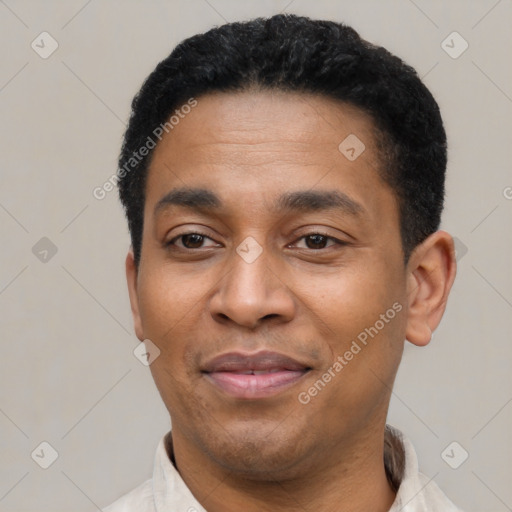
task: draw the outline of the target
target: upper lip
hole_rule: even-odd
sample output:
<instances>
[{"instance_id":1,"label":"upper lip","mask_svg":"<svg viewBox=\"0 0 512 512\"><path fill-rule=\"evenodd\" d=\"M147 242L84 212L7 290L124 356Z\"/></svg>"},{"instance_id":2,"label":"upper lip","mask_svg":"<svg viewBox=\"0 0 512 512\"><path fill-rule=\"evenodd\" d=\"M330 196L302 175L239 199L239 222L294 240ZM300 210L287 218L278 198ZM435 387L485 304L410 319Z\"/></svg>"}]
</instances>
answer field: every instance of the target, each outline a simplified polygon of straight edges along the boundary
<instances>
[{"instance_id":1,"label":"upper lip","mask_svg":"<svg viewBox=\"0 0 512 512\"><path fill-rule=\"evenodd\" d=\"M295 371L300 371L309 370L310 367L290 357L279 353L268 351L261 351L252 354L237 352L231 352L219 355L206 363L202 369L204 373L225 372L237 372L282 370Z\"/></svg>"}]
</instances>

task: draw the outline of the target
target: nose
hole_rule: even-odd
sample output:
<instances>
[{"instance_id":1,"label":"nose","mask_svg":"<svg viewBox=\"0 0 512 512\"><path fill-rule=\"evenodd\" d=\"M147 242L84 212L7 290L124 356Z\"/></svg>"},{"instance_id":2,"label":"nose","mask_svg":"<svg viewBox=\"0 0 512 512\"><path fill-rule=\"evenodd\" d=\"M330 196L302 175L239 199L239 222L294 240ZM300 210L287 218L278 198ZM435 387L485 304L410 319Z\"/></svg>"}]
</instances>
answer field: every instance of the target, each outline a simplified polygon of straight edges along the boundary
<instances>
[{"instance_id":1,"label":"nose","mask_svg":"<svg viewBox=\"0 0 512 512\"><path fill-rule=\"evenodd\" d=\"M246 261L235 252L230 259L230 268L218 284L218 287L212 297L209 306L212 317L218 322L224 323L229 322L251 329L255 329L266 322L285 323L290 321L295 316L296 304L292 292L283 281L277 270L270 267L270 263L264 254L265 250L255 261L250 262Z\"/></svg>"}]
</instances>

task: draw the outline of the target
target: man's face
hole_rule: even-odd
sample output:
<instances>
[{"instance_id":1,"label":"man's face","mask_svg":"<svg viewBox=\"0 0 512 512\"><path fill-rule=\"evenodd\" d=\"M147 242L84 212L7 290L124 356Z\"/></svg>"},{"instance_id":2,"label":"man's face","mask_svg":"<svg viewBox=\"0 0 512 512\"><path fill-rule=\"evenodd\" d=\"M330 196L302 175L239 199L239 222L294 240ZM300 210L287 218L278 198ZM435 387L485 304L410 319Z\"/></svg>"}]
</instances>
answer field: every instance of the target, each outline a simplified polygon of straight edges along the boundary
<instances>
[{"instance_id":1,"label":"man's face","mask_svg":"<svg viewBox=\"0 0 512 512\"><path fill-rule=\"evenodd\" d=\"M337 449L349 450L380 429L385 421L391 386L402 354L406 320L406 278L400 236L398 206L392 190L381 180L371 121L355 108L316 96L272 92L208 94L157 144L148 174L141 262L131 290L137 336L154 342L162 352L150 368L172 419L174 442L203 454L229 470L244 472L253 478L296 473L319 464L333 464ZM352 133L365 145L364 152L355 138L342 151L337 147Z\"/></svg>"}]
</instances>

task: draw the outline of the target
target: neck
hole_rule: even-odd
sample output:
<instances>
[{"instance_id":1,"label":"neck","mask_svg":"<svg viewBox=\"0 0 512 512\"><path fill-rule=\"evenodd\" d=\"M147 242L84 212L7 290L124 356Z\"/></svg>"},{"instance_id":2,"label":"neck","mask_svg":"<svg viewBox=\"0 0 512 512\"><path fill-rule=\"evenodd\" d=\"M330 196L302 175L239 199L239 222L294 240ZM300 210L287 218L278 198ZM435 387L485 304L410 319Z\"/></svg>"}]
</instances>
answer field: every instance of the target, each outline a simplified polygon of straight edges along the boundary
<instances>
[{"instance_id":1,"label":"neck","mask_svg":"<svg viewBox=\"0 0 512 512\"><path fill-rule=\"evenodd\" d=\"M253 479L236 474L219 465L180 434L179 430L173 432L173 448L177 468L189 489L208 512L262 512L279 510L283 512L302 510L321 510L327 512L365 512L369 510L376 512L388 512L395 498L396 492L389 483L384 464L384 431L367 433L335 447L328 458L323 459L322 464L309 465L301 463L292 476L284 478Z\"/></svg>"}]
</instances>

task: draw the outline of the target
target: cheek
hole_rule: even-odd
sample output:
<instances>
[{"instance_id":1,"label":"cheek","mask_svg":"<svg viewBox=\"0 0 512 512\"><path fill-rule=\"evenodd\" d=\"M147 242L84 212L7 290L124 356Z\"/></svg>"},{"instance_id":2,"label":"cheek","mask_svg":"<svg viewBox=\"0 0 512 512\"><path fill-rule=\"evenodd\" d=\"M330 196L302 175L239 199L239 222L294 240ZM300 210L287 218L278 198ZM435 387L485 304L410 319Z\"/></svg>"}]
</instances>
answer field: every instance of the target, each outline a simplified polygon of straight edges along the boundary
<instances>
[{"instance_id":1,"label":"cheek","mask_svg":"<svg viewBox=\"0 0 512 512\"><path fill-rule=\"evenodd\" d=\"M314 284L308 289L303 289L304 303L330 327L332 334L336 334L342 339L355 336L364 329L373 325L397 301L401 302L402 294L402 286L397 275L393 278L389 268L381 269L377 265L367 264L340 270L338 273L315 277Z\"/></svg>"},{"instance_id":2,"label":"cheek","mask_svg":"<svg viewBox=\"0 0 512 512\"><path fill-rule=\"evenodd\" d=\"M150 369L157 388L171 415L177 417L186 416L199 407L198 399L193 392L198 375L192 373L190 362L187 357L194 345L194 336L198 336L198 316L201 311L201 300L206 291L195 279L185 278L185 272L177 273L165 267L146 274L139 284L139 304L144 336L154 342L160 350L158 358L151 364Z\"/></svg>"},{"instance_id":3,"label":"cheek","mask_svg":"<svg viewBox=\"0 0 512 512\"><path fill-rule=\"evenodd\" d=\"M206 293L211 285L204 277L195 277L189 273L177 271L170 266L162 265L155 270L145 273L139 284L139 304L142 323L145 335L150 338L154 335L155 339L165 340L169 337L173 337L173 333L181 331L186 326L197 316L197 312Z\"/></svg>"},{"instance_id":4,"label":"cheek","mask_svg":"<svg viewBox=\"0 0 512 512\"><path fill-rule=\"evenodd\" d=\"M343 370L335 373L341 378L335 379L339 385L332 388L334 401L340 401L340 392L345 400L356 404L367 394L381 393L392 382L402 354L405 329L405 321L404 278L398 266L395 270L388 266L384 268L376 260L373 265L369 264L356 268L341 270L337 275L316 280L315 288L318 292L308 298L308 306L313 312L312 318L317 318L318 329L327 326L325 340L329 346L333 362L342 357Z\"/></svg>"},{"instance_id":5,"label":"cheek","mask_svg":"<svg viewBox=\"0 0 512 512\"><path fill-rule=\"evenodd\" d=\"M167 405L175 404L177 395L190 397L190 387L198 376L192 373L189 356L196 344L194 339L201 331L199 327L199 316L203 314L202 305L208 286L204 279L192 279L183 272L178 274L169 268L146 274L139 284L139 306L144 337L149 339L157 345L160 350L160 355L149 367L161 395Z\"/></svg>"}]
</instances>

